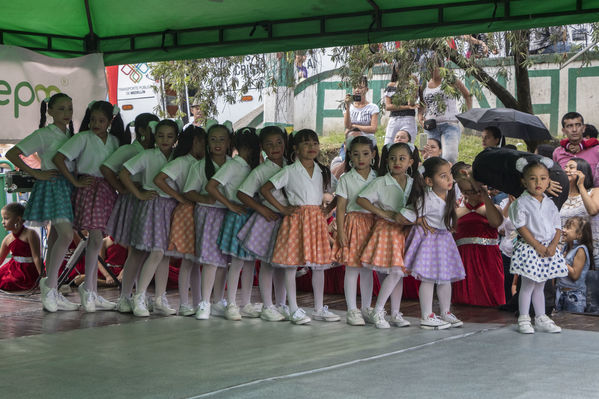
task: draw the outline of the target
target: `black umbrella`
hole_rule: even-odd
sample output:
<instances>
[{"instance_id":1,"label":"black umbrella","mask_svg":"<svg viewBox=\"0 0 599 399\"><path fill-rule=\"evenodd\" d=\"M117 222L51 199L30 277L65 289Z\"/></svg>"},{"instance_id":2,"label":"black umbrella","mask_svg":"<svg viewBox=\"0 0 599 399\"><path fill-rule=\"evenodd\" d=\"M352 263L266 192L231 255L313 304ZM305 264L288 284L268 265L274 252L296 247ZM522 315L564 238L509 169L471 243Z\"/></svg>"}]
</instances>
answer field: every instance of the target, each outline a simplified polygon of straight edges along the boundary
<instances>
[{"instance_id":1,"label":"black umbrella","mask_svg":"<svg viewBox=\"0 0 599 399\"><path fill-rule=\"evenodd\" d=\"M480 108L475 108L461 114L458 114L457 117L464 127L482 131L486 126L495 126L499 128L503 136L516 138L533 141L538 140L548 140L553 138L541 120L537 116L512 109L504 108L490 108L486 109Z\"/></svg>"}]
</instances>

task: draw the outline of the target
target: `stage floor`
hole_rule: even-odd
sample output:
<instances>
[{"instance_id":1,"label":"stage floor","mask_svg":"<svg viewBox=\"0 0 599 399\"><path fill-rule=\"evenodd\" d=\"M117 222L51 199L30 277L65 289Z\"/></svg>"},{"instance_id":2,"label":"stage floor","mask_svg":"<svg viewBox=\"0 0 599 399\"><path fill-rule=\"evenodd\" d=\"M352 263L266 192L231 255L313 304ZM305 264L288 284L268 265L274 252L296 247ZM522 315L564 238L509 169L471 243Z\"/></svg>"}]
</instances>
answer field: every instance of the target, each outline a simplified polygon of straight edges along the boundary
<instances>
[{"instance_id":1,"label":"stage floor","mask_svg":"<svg viewBox=\"0 0 599 399\"><path fill-rule=\"evenodd\" d=\"M284 322L268 323L255 318L232 322L219 318L203 321L180 317L153 317L140 319L114 312L87 314L80 312L44 313L36 297L22 298L0 296L0 391L5 398L69 398L74 397L97 398L306 398L432 397L453 398L530 398L597 397L599 360L597 317L561 314L555 318L561 326L571 327L560 334L538 334L526 336L516 333L512 314L495 310L461 306L455 308L455 313L467 322L463 328L440 331L424 331L415 326L399 329L378 330L371 326L351 327L342 322L334 323L314 322L306 326L294 326ZM403 301L402 310L416 326L417 301ZM339 296L327 296L325 301L333 308L344 302ZM305 307L311 306L308 293L299 298ZM102 294L111 299L116 290L103 290Z\"/></svg>"}]
</instances>

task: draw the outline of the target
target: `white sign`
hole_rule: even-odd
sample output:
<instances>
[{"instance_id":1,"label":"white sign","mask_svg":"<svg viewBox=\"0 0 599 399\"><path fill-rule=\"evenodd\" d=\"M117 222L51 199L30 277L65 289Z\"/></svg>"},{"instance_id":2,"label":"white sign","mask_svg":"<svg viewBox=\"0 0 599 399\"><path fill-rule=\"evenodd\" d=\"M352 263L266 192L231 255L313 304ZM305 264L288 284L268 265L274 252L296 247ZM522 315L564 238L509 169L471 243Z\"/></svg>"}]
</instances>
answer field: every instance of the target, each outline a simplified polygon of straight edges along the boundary
<instances>
[{"instance_id":1,"label":"white sign","mask_svg":"<svg viewBox=\"0 0 599 399\"><path fill-rule=\"evenodd\" d=\"M91 100L104 100L107 96L107 90L103 59L101 54L93 54L75 58L60 59L45 56L40 54L20 47L0 45L0 142L7 143L16 143L38 128L40 119L40 102L58 92L67 93L73 100L74 111L73 120L75 130L78 131L80 123L84 116L86 108ZM48 116L48 124L52 118Z\"/></svg>"}]
</instances>

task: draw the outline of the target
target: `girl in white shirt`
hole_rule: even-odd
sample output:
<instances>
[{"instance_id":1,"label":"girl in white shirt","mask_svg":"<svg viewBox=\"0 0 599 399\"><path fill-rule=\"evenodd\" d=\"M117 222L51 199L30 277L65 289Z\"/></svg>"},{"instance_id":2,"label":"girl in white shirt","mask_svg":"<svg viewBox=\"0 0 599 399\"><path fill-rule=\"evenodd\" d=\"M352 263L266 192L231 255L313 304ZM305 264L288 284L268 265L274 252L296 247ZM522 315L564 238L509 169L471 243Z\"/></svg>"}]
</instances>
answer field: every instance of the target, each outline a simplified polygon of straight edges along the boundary
<instances>
[{"instance_id":1,"label":"girl in white shirt","mask_svg":"<svg viewBox=\"0 0 599 399\"><path fill-rule=\"evenodd\" d=\"M17 144L7 152L6 158L21 170L26 172L36 179L25 210L23 218L31 225L43 225L49 221L51 225L48 240L48 250L45 262L47 276L40 279L41 299L43 308L50 312L55 312L59 310L77 310L79 306L67 300L57 289L58 271L73 236L72 228L73 212L70 200L73 188L72 184L61 174L56 170L56 166L52 161L57 151L74 133L72 122L73 110L72 98L63 93L56 93L49 100L41 102L41 116L39 128ZM37 153L41 161L41 170L32 169L21 159L20 155L28 156ZM53 123L46 126L46 111L53 119ZM69 163L71 170L73 165Z\"/></svg>"},{"instance_id":2,"label":"girl in white shirt","mask_svg":"<svg viewBox=\"0 0 599 399\"><path fill-rule=\"evenodd\" d=\"M168 247L165 255L182 259L179 271L178 284L180 303L178 314L182 316L190 316L195 314L195 309L201 301L201 292L200 281L201 271L195 257L195 228L193 216L194 204L183 196L183 191L190 169L198 160L203 158L205 153L206 134L203 128L190 124L179 137L177 146L174 151L173 160L163 167L153 180L156 186L179 202L172 214L172 219ZM193 300L193 306L189 306L189 298L190 280Z\"/></svg>"},{"instance_id":3,"label":"girl in white shirt","mask_svg":"<svg viewBox=\"0 0 599 399\"><path fill-rule=\"evenodd\" d=\"M405 227L412 224L416 221L415 207L416 199L421 197L423 188L418 168L417 152L411 143L395 143L385 145L383 149L379 171L379 177L375 179L358 194L357 205L378 216L371 233L365 245L360 258L363 266L387 275L383 282L377 298L376 304L371 316L376 328L389 328L390 324L385 319L384 305L391 296L392 323L400 328L410 325L408 321L404 320L399 310L403 288L404 265Z\"/></svg>"},{"instance_id":4,"label":"girl in white shirt","mask_svg":"<svg viewBox=\"0 0 599 399\"><path fill-rule=\"evenodd\" d=\"M201 285L202 299L194 317L199 320L209 319L212 307L214 315L224 315L226 303L223 298L227 267L231 256L222 253L216 242L227 211L225 205L219 202L206 191L206 186L208 182L230 157L230 139L231 133L228 126L220 124L212 124L207 130L207 137L205 157L192 166L187 178L183 191L186 198L195 203L194 213L195 229L195 256L198 263L202 264ZM210 302L214 287L214 307ZM218 188L222 190L222 186Z\"/></svg>"},{"instance_id":5,"label":"girl in white shirt","mask_svg":"<svg viewBox=\"0 0 599 399\"><path fill-rule=\"evenodd\" d=\"M363 314L368 318L371 312L371 306L373 286L373 271L363 267L360 259L361 251L366 242L374 222L374 215L355 203L359 192L378 176L375 171L378 165L378 154L375 144L368 136L349 137L346 142L347 154L345 162L345 173L341 176L336 190L337 202L336 220L337 224L337 238L332 250L334 262L345 265L344 291L348 310L346 315L347 323L356 326L365 325ZM360 276L361 303L362 311L358 310L356 304L356 291L358 276Z\"/></svg>"},{"instance_id":6,"label":"girl in white shirt","mask_svg":"<svg viewBox=\"0 0 599 399\"><path fill-rule=\"evenodd\" d=\"M287 164L286 154L287 134L280 128L276 126L268 126L261 130L259 136L261 147L266 155L265 161L253 170L238 188L237 197L243 204L255 211L237 235L243 248L261 261L259 276L259 286L263 303L263 307L260 317L266 321L279 321L289 318L289 311L286 305L285 274L282 268L273 268L271 263L276 237L282 221L282 217L278 210L270 203L256 198L261 187ZM278 201L287 206L287 201L281 190L276 190L272 193ZM273 281L275 289L275 299L277 306L273 306L272 295Z\"/></svg>"},{"instance_id":7,"label":"girl in white shirt","mask_svg":"<svg viewBox=\"0 0 599 399\"><path fill-rule=\"evenodd\" d=\"M112 310L117 305L97 295L97 259L102 245L103 235L114 204L116 200L117 194L100 172L100 165L121 145L128 144L118 107L104 101L96 101L89 105L81 125L80 132L69 139L58 151L53 160L59 170L77 189L74 201L74 228L89 231L86 247L85 282L78 287L81 298L81 305L86 312L93 312L97 310ZM76 161L77 178L70 170L67 161Z\"/></svg>"},{"instance_id":8,"label":"girl in white shirt","mask_svg":"<svg viewBox=\"0 0 599 399\"><path fill-rule=\"evenodd\" d=\"M178 137L179 127L174 121L165 119L159 122L150 122L150 126L154 132L156 148L145 150L124 164L119 176L124 185L140 202L133 217L134 222L131 228L130 239L131 251L140 261L130 273L134 277L141 268L138 282L136 286L136 293L131 300L134 315L140 317L148 317L149 313L146 302L146 291L153 277L155 278L155 294L154 311L164 315L171 315L175 313L174 309L170 308L166 298L166 287L168 279L168 265L169 257L164 256L167 248L170 230L171 216L177 201L162 190L154 183L154 178L171 158L174 145ZM141 174L141 189L136 186L132 179L135 174Z\"/></svg>"},{"instance_id":9,"label":"girl in white shirt","mask_svg":"<svg viewBox=\"0 0 599 399\"><path fill-rule=\"evenodd\" d=\"M568 270L563 256L557 249L561 234L561 223L558 209L552 201L544 194L550 182L548 166L540 162L534 162L527 164L527 159L521 158L516 164L516 168L523 174L522 183L526 190L511 204L509 211L509 216L519 235L515 244L510 268L510 272L521 276L521 287L519 293L519 307L518 332L531 335L536 330L532 327L529 312L531 300L535 311L535 328L539 331L557 333L562 330L545 313L544 285L547 280L568 275ZM551 164L552 160L546 159L547 163Z\"/></svg>"},{"instance_id":10,"label":"girl in white shirt","mask_svg":"<svg viewBox=\"0 0 599 399\"><path fill-rule=\"evenodd\" d=\"M242 317L256 318L260 316L260 309L250 303L253 282L255 257L241 246L237 234L245 224L252 214L253 210L245 208L237 197L237 189L249 174L260 163L260 144L254 128L246 127L238 130L233 136L233 142L238 154L222 166L209 181L206 186L206 191L219 202L225 205L228 209L219 232L217 243L222 253L231 256L231 263L227 276L227 307L224 315L226 319L239 321ZM240 275L242 271L241 292L241 302L239 307L236 303L236 296Z\"/></svg>"},{"instance_id":11,"label":"girl in white shirt","mask_svg":"<svg viewBox=\"0 0 599 399\"><path fill-rule=\"evenodd\" d=\"M451 233L457 221L455 206L455 196L454 183L449 162L439 157L432 157L423 162L424 171L423 176L427 188L423 197L418 202L417 212L418 218L418 225L413 227L406 241L406 251L404 259L406 268L415 278L421 281L419 292L421 315L420 327L426 329L445 329L451 327L459 327L464 324L450 312L451 294L451 282L464 279L465 275L464 267L454 239ZM441 319L432 312L433 294L435 284L437 284L437 295L439 299L441 314Z\"/></svg>"},{"instance_id":12,"label":"girl in white shirt","mask_svg":"<svg viewBox=\"0 0 599 399\"><path fill-rule=\"evenodd\" d=\"M295 159L294 163L286 166L269 180L261 189L262 195L285 216L281 224L273 253L272 262L273 266L285 268L286 287L292 324L306 324L312 320L297 306L295 277L297 266L309 266L312 270L312 281L315 307L312 316L315 320L330 321L337 321L341 319L324 306L324 270L331 267L331 250L329 242L328 228L325 216L328 212L322 210L323 193L330 188L331 175L330 170L317 161L320 147L317 133L308 129L303 129L292 134L288 143L290 159ZM273 196L272 189L283 189L290 205L285 206Z\"/></svg>"},{"instance_id":13,"label":"girl in white shirt","mask_svg":"<svg viewBox=\"0 0 599 399\"><path fill-rule=\"evenodd\" d=\"M106 233L111 236L116 243L128 248L128 253L123 268L123 275L121 285L121 293L115 309L122 313L132 313L131 300L132 289L137 278L138 265L142 264L144 260L144 252L136 250L130 246L130 236L133 218L137 208L141 203L132 193L128 191L120 180L118 176L125 162L147 149L154 147L154 134L149 126L150 122L159 122L159 117L149 113L141 113L127 127L128 135L132 137L130 129L134 124L135 140L132 144L123 145L104 161L99 169L104 177L119 194L115 203L106 227ZM141 185L141 175L135 175L131 178L139 188Z\"/></svg>"}]
</instances>

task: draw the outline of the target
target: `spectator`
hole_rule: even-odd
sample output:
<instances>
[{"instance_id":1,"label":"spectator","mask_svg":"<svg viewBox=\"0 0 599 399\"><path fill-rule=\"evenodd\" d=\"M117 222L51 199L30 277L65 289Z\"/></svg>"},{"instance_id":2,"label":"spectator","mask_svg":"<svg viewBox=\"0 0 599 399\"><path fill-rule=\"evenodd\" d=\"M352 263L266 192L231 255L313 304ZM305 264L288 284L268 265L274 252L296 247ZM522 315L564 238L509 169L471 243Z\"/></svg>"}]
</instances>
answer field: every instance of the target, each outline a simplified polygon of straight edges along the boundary
<instances>
[{"instance_id":1,"label":"spectator","mask_svg":"<svg viewBox=\"0 0 599 399\"><path fill-rule=\"evenodd\" d=\"M419 112L419 120L426 132L429 138L434 138L441 141L443 149L443 158L454 164L457 160L459 143L461 136L461 132L456 115L458 112L456 98L451 97L442 90L442 85L443 81L440 70L443 62L439 55L433 58L434 65L433 76L428 82L423 92L422 100L424 105L423 112ZM472 109L472 98L470 93L461 81L456 79L450 84L459 91L464 98L468 109Z\"/></svg>"},{"instance_id":2,"label":"spectator","mask_svg":"<svg viewBox=\"0 0 599 399\"><path fill-rule=\"evenodd\" d=\"M442 146L441 142L437 139L432 138L428 138L427 142L422 151L424 161L425 160L431 157L441 157L442 155Z\"/></svg>"},{"instance_id":3,"label":"spectator","mask_svg":"<svg viewBox=\"0 0 599 399\"><path fill-rule=\"evenodd\" d=\"M594 125L590 124L585 124L585 129L583 133L583 138L586 139L594 138L597 139L599 133Z\"/></svg>"},{"instance_id":4,"label":"spectator","mask_svg":"<svg viewBox=\"0 0 599 399\"><path fill-rule=\"evenodd\" d=\"M593 173L594 186L599 186L599 181L596 169L599 162L599 142L595 139L583 140L584 122L582 115L576 112L568 112L562 118L562 132L568 137L560 142L560 146L554 150L552 158L556 162L563 168L571 158L575 157L585 159L589 164Z\"/></svg>"},{"instance_id":5,"label":"spectator","mask_svg":"<svg viewBox=\"0 0 599 399\"><path fill-rule=\"evenodd\" d=\"M344 124L346 131L346 136L349 131L356 128L369 137L373 138L378 126L378 116L380 111L378 106L367 101L366 97L368 90L368 82L366 77L362 76L357 86L353 88L353 94L347 94L345 98Z\"/></svg>"},{"instance_id":6,"label":"spectator","mask_svg":"<svg viewBox=\"0 0 599 399\"><path fill-rule=\"evenodd\" d=\"M501 132L499 128L495 126L488 126L483 129L481 136L482 138L482 145L483 149L490 147L503 147L505 144L505 139Z\"/></svg>"},{"instance_id":7,"label":"spectator","mask_svg":"<svg viewBox=\"0 0 599 399\"><path fill-rule=\"evenodd\" d=\"M401 95L397 92L406 90L410 93L410 87L398 87L399 72L400 67L399 63L394 63L392 72L391 81L388 85L385 92L385 109L390 112L389 121L387 125L385 137L385 144L393 142L398 132L402 130L406 132L414 139L417 133L415 115L418 108L418 81L415 76L411 76L413 83L414 90L406 101L400 101L400 106L393 103L394 98Z\"/></svg>"},{"instance_id":8,"label":"spectator","mask_svg":"<svg viewBox=\"0 0 599 399\"><path fill-rule=\"evenodd\" d=\"M488 38L487 34L483 33L477 33L479 34L463 35L462 39L469 43L469 47L466 54L466 58L474 57L475 58L480 58L487 57L489 53L489 49L487 44Z\"/></svg>"},{"instance_id":9,"label":"spectator","mask_svg":"<svg viewBox=\"0 0 599 399\"><path fill-rule=\"evenodd\" d=\"M201 109L201 103L198 99L194 99L191 106L190 107L190 111L192 115L193 119L188 123L184 126L183 130L185 130L187 127L192 125L197 126L202 126L202 125L205 121L205 117Z\"/></svg>"}]
</instances>

